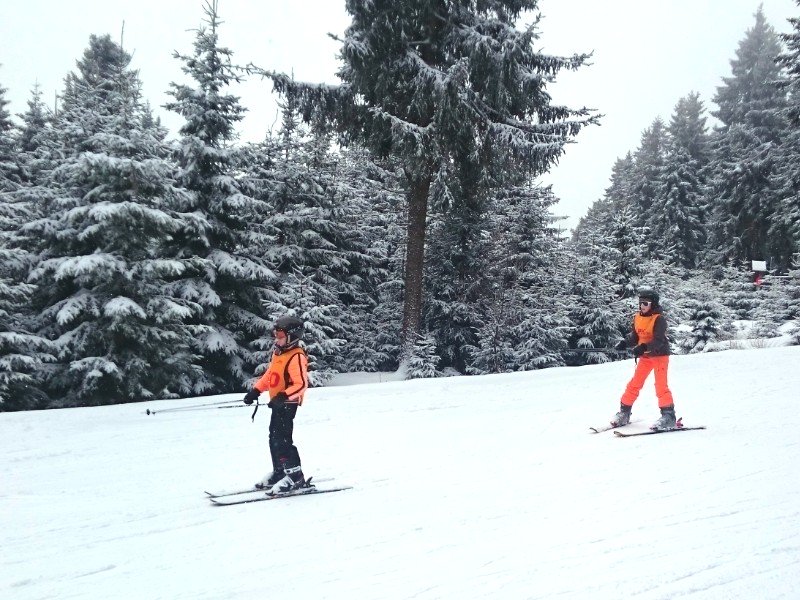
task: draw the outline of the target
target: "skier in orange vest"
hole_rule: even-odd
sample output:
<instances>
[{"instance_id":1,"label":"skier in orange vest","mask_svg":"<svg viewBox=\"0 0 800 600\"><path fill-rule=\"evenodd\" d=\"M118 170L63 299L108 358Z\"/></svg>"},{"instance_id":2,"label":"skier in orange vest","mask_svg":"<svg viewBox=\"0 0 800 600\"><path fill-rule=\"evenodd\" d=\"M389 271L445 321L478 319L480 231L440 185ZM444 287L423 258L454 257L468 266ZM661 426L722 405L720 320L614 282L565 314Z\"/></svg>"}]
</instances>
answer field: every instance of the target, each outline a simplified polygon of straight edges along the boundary
<instances>
[{"instance_id":1,"label":"skier in orange vest","mask_svg":"<svg viewBox=\"0 0 800 600\"><path fill-rule=\"evenodd\" d=\"M266 371L244 398L245 404L251 404L264 392L268 392L270 399L268 405L272 410L269 428L269 445L272 461L272 472L256 484L256 488L265 489L272 494L289 491L305 485L299 453L293 442L293 421L308 386L308 358L304 349L299 345L304 332L304 324L301 320L291 316L283 316L276 320L273 330L275 340L273 356Z\"/></svg>"},{"instance_id":2,"label":"skier in orange vest","mask_svg":"<svg viewBox=\"0 0 800 600\"><path fill-rule=\"evenodd\" d=\"M627 385L620 402L620 409L611 422L612 427L629 424L632 407L651 371L655 373L655 389L661 414L660 419L650 428L656 430L671 429L677 427L673 398L668 386L667 379L670 349L667 337L667 322L659 304L659 295L654 289L644 288L639 291L639 311L634 317L632 331L615 346L618 351L631 346L637 363L634 375Z\"/></svg>"}]
</instances>

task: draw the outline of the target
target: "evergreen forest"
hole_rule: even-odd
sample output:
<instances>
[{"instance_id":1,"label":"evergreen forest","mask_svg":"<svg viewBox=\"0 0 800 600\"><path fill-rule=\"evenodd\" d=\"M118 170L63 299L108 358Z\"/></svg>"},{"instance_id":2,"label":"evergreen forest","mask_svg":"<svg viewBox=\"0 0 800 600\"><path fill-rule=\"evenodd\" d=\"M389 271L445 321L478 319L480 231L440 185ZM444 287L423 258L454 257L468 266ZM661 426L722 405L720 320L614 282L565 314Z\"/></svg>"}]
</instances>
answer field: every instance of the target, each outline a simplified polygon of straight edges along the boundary
<instances>
[{"instance_id":1,"label":"evergreen forest","mask_svg":"<svg viewBox=\"0 0 800 600\"><path fill-rule=\"evenodd\" d=\"M245 391L264 370L272 351L272 323L286 313L302 318L314 385L323 385L339 372L399 371L408 378L497 373L621 360L629 355L609 350L628 332L641 285L659 289L676 353L708 351L736 338L744 322L759 339L783 336L800 344L800 9L780 35L758 9L712 99L678 89L672 115L655 115L636 148L616 160L606 188L570 235L565 235L552 188L538 182L587 128L603 121L593 110L556 104L547 89L563 70L581 72L590 55L553 56L538 51L538 0L402 0L346 1L351 21L341 42L339 86L303 84L264 65L245 64L218 41L222 22L216 0L203 4L193 46L172 56L189 83L172 84L165 109L183 117L179 131L167 131L142 92L142 76L132 65L132 54L106 34L92 35L52 107L44 102L42 89L33 88L24 114L10 115L0 69L0 411L101 405ZM260 78L280 96L281 121L257 143L239 143L237 126L247 110L229 88L244 78Z\"/></svg>"}]
</instances>

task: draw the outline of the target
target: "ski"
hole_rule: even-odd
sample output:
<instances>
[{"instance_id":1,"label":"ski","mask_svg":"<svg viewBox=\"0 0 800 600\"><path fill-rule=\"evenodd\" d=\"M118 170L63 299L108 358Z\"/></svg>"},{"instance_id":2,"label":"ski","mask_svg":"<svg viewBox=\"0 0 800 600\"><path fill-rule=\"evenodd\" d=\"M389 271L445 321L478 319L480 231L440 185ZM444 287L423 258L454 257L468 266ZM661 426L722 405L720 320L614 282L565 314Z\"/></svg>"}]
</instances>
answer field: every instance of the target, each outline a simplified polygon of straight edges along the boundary
<instances>
[{"instance_id":1,"label":"ski","mask_svg":"<svg viewBox=\"0 0 800 600\"><path fill-rule=\"evenodd\" d=\"M244 495L221 497L209 497L210 502L218 506L226 506L289 498L299 496L330 493L352 489L352 486L345 486L334 488L327 488L319 489L313 486L307 486L292 491L271 495L262 491L254 492L246 496Z\"/></svg>"},{"instance_id":2,"label":"ski","mask_svg":"<svg viewBox=\"0 0 800 600\"><path fill-rule=\"evenodd\" d=\"M617 426L612 425L608 425L596 427L589 427L591 433L599 433L615 429L618 429L622 427L626 427L628 425L637 423L641 421L641 419L635 419L630 421L626 424Z\"/></svg>"},{"instance_id":3,"label":"ski","mask_svg":"<svg viewBox=\"0 0 800 600\"><path fill-rule=\"evenodd\" d=\"M702 430L706 429L706 426L683 427L678 427L669 429L653 430L649 430L644 432L630 433L625 433L618 431L614 431L614 435L621 437L632 437L637 436L650 435L683 431Z\"/></svg>"},{"instance_id":4,"label":"ski","mask_svg":"<svg viewBox=\"0 0 800 600\"><path fill-rule=\"evenodd\" d=\"M253 487L245 489L233 490L229 490L217 492L213 492L205 491L204 493L210 498L218 498L239 495L249 493L262 492L262 493L266 492L266 489L260 489ZM310 482L313 478L315 483L322 483L332 481L333 477L327 477L319 478L309 477L307 481Z\"/></svg>"}]
</instances>

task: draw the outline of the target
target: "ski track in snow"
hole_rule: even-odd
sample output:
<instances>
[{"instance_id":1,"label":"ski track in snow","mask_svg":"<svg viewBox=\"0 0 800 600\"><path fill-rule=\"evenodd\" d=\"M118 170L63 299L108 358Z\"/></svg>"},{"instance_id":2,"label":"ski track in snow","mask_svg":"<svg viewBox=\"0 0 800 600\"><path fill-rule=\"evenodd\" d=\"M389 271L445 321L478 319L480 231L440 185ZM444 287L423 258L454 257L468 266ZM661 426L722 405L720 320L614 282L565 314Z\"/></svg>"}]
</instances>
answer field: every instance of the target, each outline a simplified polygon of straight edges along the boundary
<instances>
[{"instance_id":1,"label":"ski track in snow","mask_svg":"<svg viewBox=\"0 0 800 600\"><path fill-rule=\"evenodd\" d=\"M523 599L795 599L800 581L800 411L796 411L800 347L783 347L672 357L669 377L678 413L687 425L707 425L709 429L673 435L616 438L611 431L589 435L586 428L608 420L633 369L633 362L490 376L338 386L311 390L296 419L296 438L307 475L336 478L319 486L354 485L354 489L331 494L225 507L212 506L202 490L247 487L268 471L267 410L250 423L250 410L179 412L144 415L144 411L212 401L208 398L91 408L0 414L0 597L15 599L261 599L270 597L352 599L518 598ZM633 410L640 422L629 429L643 430L659 416L650 378Z\"/></svg>"}]
</instances>

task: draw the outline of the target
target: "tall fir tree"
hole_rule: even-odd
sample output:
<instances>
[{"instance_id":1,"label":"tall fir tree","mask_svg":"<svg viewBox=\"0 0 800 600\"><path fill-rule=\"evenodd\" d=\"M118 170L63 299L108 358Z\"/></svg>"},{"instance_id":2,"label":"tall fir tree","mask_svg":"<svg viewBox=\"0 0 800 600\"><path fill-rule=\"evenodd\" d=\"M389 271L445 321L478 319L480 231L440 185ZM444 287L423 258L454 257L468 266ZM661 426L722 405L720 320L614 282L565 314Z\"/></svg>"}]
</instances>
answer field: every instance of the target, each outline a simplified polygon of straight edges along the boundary
<instances>
[{"instance_id":1,"label":"tall fir tree","mask_svg":"<svg viewBox=\"0 0 800 600\"><path fill-rule=\"evenodd\" d=\"M25 282L30 257L20 240L19 228L33 216L30 203L24 194L29 185L25 176L25 168L16 127L7 109L6 89L0 86L0 411L34 408L41 407L46 399L38 383L43 362L50 358L45 341L29 332L25 317L28 306L35 287Z\"/></svg>"},{"instance_id":2,"label":"tall fir tree","mask_svg":"<svg viewBox=\"0 0 800 600\"><path fill-rule=\"evenodd\" d=\"M618 298L627 298L636 295L635 284L641 274L640 264L643 256L647 256L647 229L637 225L638 218L631 206L625 206L609 216L608 222L609 232L606 238L607 244L601 254L607 261L610 267L610 277L616 286Z\"/></svg>"},{"instance_id":3,"label":"tall fir tree","mask_svg":"<svg viewBox=\"0 0 800 600\"><path fill-rule=\"evenodd\" d=\"M17 152L17 143L14 137L16 128L7 109L9 102L6 98L6 88L0 86L0 191L14 191L23 183L23 175L21 166L16 158Z\"/></svg>"},{"instance_id":4,"label":"tall fir tree","mask_svg":"<svg viewBox=\"0 0 800 600\"><path fill-rule=\"evenodd\" d=\"M167 251L173 235L185 229L196 231L203 223L197 216L181 211L190 208L188 193L174 184L175 168L162 141L164 132L142 126L151 120L141 100L141 84L137 72L130 68L131 56L107 36L93 36L75 71L67 76L62 108L55 125L61 140L62 162L45 176L52 195L44 198L43 215L25 226L22 231L39 253L28 278L39 287L34 297L37 331L54 342L59 362L51 371L48 383L53 406L94 405L187 395L200 390L189 344L194 332L186 323L200 308L176 289L173 281L194 266L194 259L173 258Z\"/></svg>"},{"instance_id":5,"label":"tall fir tree","mask_svg":"<svg viewBox=\"0 0 800 600\"><path fill-rule=\"evenodd\" d=\"M250 149L250 194L270 207L257 224L264 245L259 252L269 269L278 275L278 281L264 300L268 314L292 313L307 321L305 342L310 356L314 383L321 383L336 371L348 370L349 358L344 350L346 340L353 340L363 333L358 324L358 316L372 310L375 306L369 288L377 258L368 250L368 238L354 231L363 217L363 191L356 186L345 162L329 152L329 142L324 131L309 131L299 121L292 99L284 105L282 126L279 133ZM362 358L369 354L361 346Z\"/></svg>"},{"instance_id":6,"label":"tall fir tree","mask_svg":"<svg viewBox=\"0 0 800 600\"><path fill-rule=\"evenodd\" d=\"M628 152L625 157L617 159L612 167L609 186L604 192L603 197L595 201L589 208L585 216L581 218L572 235L573 242L578 243L582 240L587 240L606 237L610 235L616 237L619 232L626 237L628 232L620 232L614 223L621 214L632 216L635 220L631 223L637 227L640 220L634 206L634 188L636 181L635 165L632 153Z\"/></svg>"},{"instance_id":7,"label":"tall fir tree","mask_svg":"<svg viewBox=\"0 0 800 600\"><path fill-rule=\"evenodd\" d=\"M341 212L340 222L344 239L344 248L360 250L361 256L351 254L348 258L351 273L350 277L357 293L344 295L343 318L347 323L348 343L342 357L346 362L346 371L395 370L399 360L402 305L402 271L405 231L402 225L404 199L400 175L391 161L374 162L366 149L357 146L341 149L335 173L335 198Z\"/></svg>"},{"instance_id":8,"label":"tall fir tree","mask_svg":"<svg viewBox=\"0 0 800 600\"><path fill-rule=\"evenodd\" d=\"M232 50L220 45L218 31L220 23L217 0L204 3L205 24L197 30L192 55L174 54L183 64L182 69L195 85L172 83L170 93L175 99L164 106L185 118L177 145L177 159L180 166L178 182L192 193L192 210L202 217L203 227L174 239L177 256L202 258L202 267L183 280L182 294L203 306L203 316L195 322L204 329L194 340L209 391L220 393L243 389L252 378L260 361L257 353L258 341L270 336L274 314L265 314L263 304L277 275L268 268L255 249L262 245L259 234L252 226L269 213L270 206L243 193L235 171L238 161L233 143L237 136L235 127L245 112L237 97L226 91L232 83L241 81L232 61Z\"/></svg>"},{"instance_id":9,"label":"tall fir tree","mask_svg":"<svg viewBox=\"0 0 800 600\"><path fill-rule=\"evenodd\" d=\"M604 191L604 196L592 205L573 232L572 245L579 253L587 251L593 254L599 253L609 266L608 276L617 285L617 298L626 298L635 294L634 282L640 274L640 263L648 254L648 235L650 228L642 225L641 213L637 208L637 167L632 153L628 152L625 157L617 159L612 167L609 187Z\"/></svg>"},{"instance_id":10,"label":"tall fir tree","mask_svg":"<svg viewBox=\"0 0 800 600\"><path fill-rule=\"evenodd\" d=\"M670 139L670 145L682 147L690 158L696 162L701 171L706 167L710 159L711 149L704 104L698 92L692 92L680 99L676 105L667 128Z\"/></svg>"},{"instance_id":11,"label":"tall fir tree","mask_svg":"<svg viewBox=\"0 0 800 600\"><path fill-rule=\"evenodd\" d=\"M648 247L651 252L657 252L659 245L652 232L654 215L659 213L662 207L658 204L662 188L662 179L668 142L668 134L663 120L659 116L642 134L640 144L634 155L634 163L633 172L634 182L631 190L632 196L631 203L637 216L637 226L648 228Z\"/></svg>"},{"instance_id":12,"label":"tall fir tree","mask_svg":"<svg viewBox=\"0 0 800 600\"><path fill-rule=\"evenodd\" d=\"M780 208L774 220L779 231L788 232L795 253L800 252L800 17L788 19L793 31L780 36L785 44L785 51L779 55L777 61L785 70L785 79L777 83L787 94L788 102L785 115L789 123L779 155L778 178L781 183L778 193L780 197ZM796 1L800 7L800 0ZM798 268L795 262L794 269Z\"/></svg>"},{"instance_id":13,"label":"tall fir tree","mask_svg":"<svg viewBox=\"0 0 800 600\"><path fill-rule=\"evenodd\" d=\"M426 330L436 341L438 354L442 359L442 368L450 367L463 374L469 361L469 351L476 346L476 330L481 321L480 308L483 292L487 288L484 275L488 272L489 241L484 233L488 228L488 197L477 190L476 173L450 173L444 168L437 175L431 188L432 208L429 212L430 230L427 247L424 321Z\"/></svg>"},{"instance_id":14,"label":"tall fir tree","mask_svg":"<svg viewBox=\"0 0 800 600\"><path fill-rule=\"evenodd\" d=\"M527 183L496 191L493 198L491 226L486 235L489 252L486 270L476 282L480 290L481 310L476 347L471 350L472 360L467 371L471 373L491 373L544 368L563 364L561 353L566 347L569 325L567 314L552 299L563 296L558 275L563 242L551 209L557 201L550 188Z\"/></svg>"},{"instance_id":15,"label":"tall fir tree","mask_svg":"<svg viewBox=\"0 0 800 600\"><path fill-rule=\"evenodd\" d=\"M33 152L38 149L42 142L41 139L51 121L51 119L43 102L41 89L38 82L31 91L31 96L27 103L28 107L27 111L20 116L23 122L20 133L19 140L20 149L24 152Z\"/></svg>"},{"instance_id":16,"label":"tall fir tree","mask_svg":"<svg viewBox=\"0 0 800 600\"><path fill-rule=\"evenodd\" d=\"M610 185L605 191L604 197L610 203L614 210L618 210L631 205L636 175L634 157L630 151L622 158L618 158L612 168L610 179Z\"/></svg>"},{"instance_id":17,"label":"tall fir tree","mask_svg":"<svg viewBox=\"0 0 800 600\"><path fill-rule=\"evenodd\" d=\"M707 163L708 145L703 107L698 94L693 93L678 101L668 128L669 135L659 197L660 209L652 214L653 234L660 246L658 254L671 262L690 268L694 267L705 240L705 224L703 206L704 183L702 174Z\"/></svg>"},{"instance_id":18,"label":"tall fir tree","mask_svg":"<svg viewBox=\"0 0 800 600\"><path fill-rule=\"evenodd\" d=\"M628 313L625 308L627 300L620 301L618 294L618 288L612 277L613 264L606 260L599 251L604 243L600 242L592 253L587 246L580 247L579 251L572 256L571 272L565 273L563 294L569 319L568 348L611 348L626 330ZM612 356L602 353L583 353L569 356L569 364L594 364L608 362Z\"/></svg>"},{"instance_id":19,"label":"tall fir tree","mask_svg":"<svg viewBox=\"0 0 800 600\"><path fill-rule=\"evenodd\" d=\"M37 83L32 90L30 98L27 102L28 109L19 116L21 120L19 139L19 150L24 166L27 185L23 193L30 210L31 218L43 216L44 207L51 199L54 191L48 186L53 178L52 172L69 152L65 152L63 141L55 126L55 114L44 105L40 88Z\"/></svg>"},{"instance_id":20,"label":"tall fir tree","mask_svg":"<svg viewBox=\"0 0 800 600\"><path fill-rule=\"evenodd\" d=\"M723 124L714 134L714 157L711 165L707 195L710 200L712 243L714 250L709 257L710 262L722 263L732 260L769 260L771 268L785 268L793 251L790 232L783 225L780 189L785 186L779 177L779 151L786 129L786 94L776 83L782 79L781 69L775 62L781 50L779 38L759 7L755 17L755 23L742 40L731 63L732 76L725 77L714 98L719 110L713 113Z\"/></svg>"},{"instance_id":21,"label":"tall fir tree","mask_svg":"<svg viewBox=\"0 0 800 600\"><path fill-rule=\"evenodd\" d=\"M343 83L339 87L300 85L285 76L271 74L279 92L299 91L309 112L323 110L345 134L344 140L361 140L379 156L394 156L401 162L406 181L408 213L403 336L408 345L415 343L422 313L424 260L428 210L432 187L438 173L454 170L473 174L483 189L504 180L504 173L539 175L547 170L563 152L566 144L593 118L587 109L575 110L552 103L546 87L562 69L578 69L589 56L555 57L533 51L538 34L538 19L522 31L514 26L521 15L537 10L537 0L427 0L358 2L353 0L345 4L352 21L345 34L341 54L344 65L338 73Z\"/></svg>"}]
</instances>

